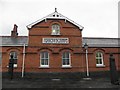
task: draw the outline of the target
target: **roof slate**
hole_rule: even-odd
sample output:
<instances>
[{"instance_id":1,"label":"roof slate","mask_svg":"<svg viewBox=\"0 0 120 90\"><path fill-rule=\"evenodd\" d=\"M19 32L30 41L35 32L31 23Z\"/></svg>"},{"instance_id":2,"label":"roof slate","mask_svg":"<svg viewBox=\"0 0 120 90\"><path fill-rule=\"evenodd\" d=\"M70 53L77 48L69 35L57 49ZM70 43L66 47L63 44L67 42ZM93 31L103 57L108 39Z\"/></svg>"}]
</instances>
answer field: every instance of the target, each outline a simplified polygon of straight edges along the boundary
<instances>
[{"instance_id":1,"label":"roof slate","mask_svg":"<svg viewBox=\"0 0 120 90\"><path fill-rule=\"evenodd\" d=\"M82 42L84 47L85 42L86 43L87 43L89 47L120 47L120 46L119 43L120 45L119 41L120 43L120 38L93 38L87 37L83 37Z\"/></svg>"},{"instance_id":2,"label":"roof slate","mask_svg":"<svg viewBox=\"0 0 120 90\"><path fill-rule=\"evenodd\" d=\"M25 43L27 46L28 42L28 37L26 36L19 36L15 38L16 37L6 36L2 36L2 46L23 46Z\"/></svg>"},{"instance_id":3,"label":"roof slate","mask_svg":"<svg viewBox=\"0 0 120 90\"><path fill-rule=\"evenodd\" d=\"M120 42L120 38L95 38L87 37L83 37L82 41L82 45L84 48L84 44L87 43L89 47L120 47L120 43L118 42ZM15 38L16 37L6 36L2 36L2 44L0 45L5 46L23 46L24 44L28 45L28 37L26 36L19 36ZM0 40L1 42L1 38Z\"/></svg>"}]
</instances>

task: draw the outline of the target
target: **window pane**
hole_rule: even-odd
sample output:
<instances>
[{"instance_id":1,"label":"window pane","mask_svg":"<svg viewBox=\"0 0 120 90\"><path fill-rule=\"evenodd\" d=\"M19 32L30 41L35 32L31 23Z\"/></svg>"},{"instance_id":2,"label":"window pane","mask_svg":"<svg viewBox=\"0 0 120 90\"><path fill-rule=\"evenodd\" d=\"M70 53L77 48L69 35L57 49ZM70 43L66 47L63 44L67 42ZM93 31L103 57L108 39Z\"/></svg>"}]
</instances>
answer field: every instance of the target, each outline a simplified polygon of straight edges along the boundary
<instances>
[{"instance_id":1,"label":"window pane","mask_svg":"<svg viewBox=\"0 0 120 90\"><path fill-rule=\"evenodd\" d=\"M96 55L96 64L103 64L103 56L101 52L97 52Z\"/></svg>"},{"instance_id":2,"label":"window pane","mask_svg":"<svg viewBox=\"0 0 120 90\"><path fill-rule=\"evenodd\" d=\"M65 65L65 59L63 59L63 65Z\"/></svg>"},{"instance_id":3,"label":"window pane","mask_svg":"<svg viewBox=\"0 0 120 90\"><path fill-rule=\"evenodd\" d=\"M96 53L96 57L98 57L98 53Z\"/></svg>"},{"instance_id":4,"label":"window pane","mask_svg":"<svg viewBox=\"0 0 120 90\"><path fill-rule=\"evenodd\" d=\"M102 59L100 59L99 62L99 64L102 64Z\"/></svg>"},{"instance_id":5,"label":"window pane","mask_svg":"<svg viewBox=\"0 0 120 90\"><path fill-rule=\"evenodd\" d=\"M45 59L44 61L44 65L48 65L48 59Z\"/></svg>"},{"instance_id":6,"label":"window pane","mask_svg":"<svg viewBox=\"0 0 120 90\"><path fill-rule=\"evenodd\" d=\"M41 52L41 65L48 65L49 55L49 53L47 52Z\"/></svg>"},{"instance_id":7,"label":"window pane","mask_svg":"<svg viewBox=\"0 0 120 90\"><path fill-rule=\"evenodd\" d=\"M41 56L41 58L44 58L44 53L42 51Z\"/></svg>"},{"instance_id":8,"label":"window pane","mask_svg":"<svg viewBox=\"0 0 120 90\"><path fill-rule=\"evenodd\" d=\"M66 52L66 58L69 58L69 52Z\"/></svg>"},{"instance_id":9,"label":"window pane","mask_svg":"<svg viewBox=\"0 0 120 90\"><path fill-rule=\"evenodd\" d=\"M62 56L62 61L63 63L61 64L66 65L70 65L70 55L69 57L70 53L68 52L64 52Z\"/></svg>"},{"instance_id":10,"label":"window pane","mask_svg":"<svg viewBox=\"0 0 120 90\"><path fill-rule=\"evenodd\" d=\"M53 30L55 27L55 25L53 25L52 28Z\"/></svg>"},{"instance_id":11,"label":"window pane","mask_svg":"<svg viewBox=\"0 0 120 90\"><path fill-rule=\"evenodd\" d=\"M66 59L66 64L69 65L69 59Z\"/></svg>"},{"instance_id":12,"label":"window pane","mask_svg":"<svg viewBox=\"0 0 120 90\"><path fill-rule=\"evenodd\" d=\"M100 64L100 59L98 59L98 64Z\"/></svg>"},{"instance_id":13,"label":"window pane","mask_svg":"<svg viewBox=\"0 0 120 90\"><path fill-rule=\"evenodd\" d=\"M48 58L48 52L43 53L45 54L45 58L44 56L45 59Z\"/></svg>"},{"instance_id":14,"label":"window pane","mask_svg":"<svg viewBox=\"0 0 120 90\"><path fill-rule=\"evenodd\" d=\"M99 57L101 57L101 53L99 51Z\"/></svg>"},{"instance_id":15,"label":"window pane","mask_svg":"<svg viewBox=\"0 0 120 90\"><path fill-rule=\"evenodd\" d=\"M44 65L44 59L41 59L41 65Z\"/></svg>"},{"instance_id":16,"label":"window pane","mask_svg":"<svg viewBox=\"0 0 120 90\"><path fill-rule=\"evenodd\" d=\"M10 53L10 57L9 55L10 59L12 54L14 60L14 64L17 64L17 52L13 51L11 52Z\"/></svg>"},{"instance_id":17,"label":"window pane","mask_svg":"<svg viewBox=\"0 0 120 90\"><path fill-rule=\"evenodd\" d=\"M69 58L69 52L64 52L63 54L63 58Z\"/></svg>"},{"instance_id":18,"label":"window pane","mask_svg":"<svg viewBox=\"0 0 120 90\"><path fill-rule=\"evenodd\" d=\"M65 53L63 53L62 58L65 58Z\"/></svg>"},{"instance_id":19,"label":"window pane","mask_svg":"<svg viewBox=\"0 0 120 90\"><path fill-rule=\"evenodd\" d=\"M16 60L17 56L17 52L14 52L14 57Z\"/></svg>"},{"instance_id":20,"label":"window pane","mask_svg":"<svg viewBox=\"0 0 120 90\"><path fill-rule=\"evenodd\" d=\"M52 34L56 35L60 34L60 26L58 24L54 24L53 26L52 24Z\"/></svg>"},{"instance_id":21,"label":"window pane","mask_svg":"<svg viewBox=\"0 0 120 90\"><path fill-rule=\"evenodd\" d=\"M97 60L96 58L96 63L99 64L98 58Z\"/></svg>"},{"instance_id":22,"label":"window pane","mask_svg":"<svg viewBox=\"0 0 120 90\"><path fill-rule=\"evenodd\" d=\"M10 55L14 56L13 57L13 59L16 59L17 57L17 52L10 52Z\"/></svg>"}]
</instances>

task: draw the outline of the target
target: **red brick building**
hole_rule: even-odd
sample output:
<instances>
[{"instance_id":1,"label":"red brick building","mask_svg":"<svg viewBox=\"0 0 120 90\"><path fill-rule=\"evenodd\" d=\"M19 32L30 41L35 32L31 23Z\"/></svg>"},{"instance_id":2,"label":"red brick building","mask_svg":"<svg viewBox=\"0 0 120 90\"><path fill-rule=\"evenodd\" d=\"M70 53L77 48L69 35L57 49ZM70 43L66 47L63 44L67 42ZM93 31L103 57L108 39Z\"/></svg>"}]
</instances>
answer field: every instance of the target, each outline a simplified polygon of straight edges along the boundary
<instances>
[{"instance_id":1,"label":"red brick building","mask_svg":"<svg viewBox=\"0 0 120 90\"><path fill-rule=\"evenodd\" d=\"M90 72L109 71L109 54L112 52L115 58L117 70L120 68L120 62L118 62L120 53L118 50L120 47L118 44L118 38L98 38L86 37L82 37L82 33L83 27L75 22L64 16L56 11L55 12L27 26L27 27L29 31L29 35L27 36L18 36L17 29L17 25L14 25L13 31L11 31L11 36L2 36L2 72L6 72L8 71L10 55L14 55L14 72L20 72L35 73L33 72L42 73L46 72L48 73L52 73L57 72L61 73L66 72L73 72L71 73L78 72L88 73ZM84 46L85 42L89 46L86 50Z\"/></svg>"}]
</instances>

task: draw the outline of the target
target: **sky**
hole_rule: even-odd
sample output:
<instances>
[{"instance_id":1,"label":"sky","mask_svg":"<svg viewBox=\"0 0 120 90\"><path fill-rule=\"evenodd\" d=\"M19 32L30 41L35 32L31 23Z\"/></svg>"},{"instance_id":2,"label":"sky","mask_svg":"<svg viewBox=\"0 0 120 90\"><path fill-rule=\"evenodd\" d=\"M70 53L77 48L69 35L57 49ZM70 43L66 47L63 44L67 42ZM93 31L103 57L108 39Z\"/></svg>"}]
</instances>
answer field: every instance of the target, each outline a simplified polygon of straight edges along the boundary
<instances>
[{"instance_id":1,"label":"sky","mask_svg":"<svg viewBox=\"0 0 120 90\"><path fill-rule=\"evenodd\" d=\"M0 32L0 36L3 35L1 36L11 35L11 31L13 28L14 24L17 24L18 26L18 30L19 36L27 36L28 34L28 29L25 27L35 21L40 19L54 12L55 10L53 9L57 8L57 11L63 15L74 21L79 24L83 26L84 28L82 32L82 36L85 37L104 37L117 38L118 36L118 1L120 0L0 0L0 11L1 15L0 20L0 28L1 28Z\"/></svg>"}]
</instances>

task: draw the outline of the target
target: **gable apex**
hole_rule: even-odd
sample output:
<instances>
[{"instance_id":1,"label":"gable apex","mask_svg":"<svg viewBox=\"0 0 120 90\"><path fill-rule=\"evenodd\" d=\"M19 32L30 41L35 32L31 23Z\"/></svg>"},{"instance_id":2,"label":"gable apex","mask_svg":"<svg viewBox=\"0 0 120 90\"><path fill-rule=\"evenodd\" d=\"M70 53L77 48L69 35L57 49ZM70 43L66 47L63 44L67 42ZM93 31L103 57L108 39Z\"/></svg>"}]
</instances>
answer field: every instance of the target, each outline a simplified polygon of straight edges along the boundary
<instances>
[{"instance_id":1,"label":"gable apex","mask_svg":"<svg viewBox=\"0 0 120 90\"><path fill-rule=\"evenodd\" d=\"M34 22L28 25L27 24L27 28L33 28L31 27L38 23L44 20L46 21L48 19L62 19L66 20L75 25L78 27L79 27L80 30L83 30L84 27L80 25L72 20L57 12L57 10L54 10L56 11L52 13Z\"/></svg>"}]
</instances>

